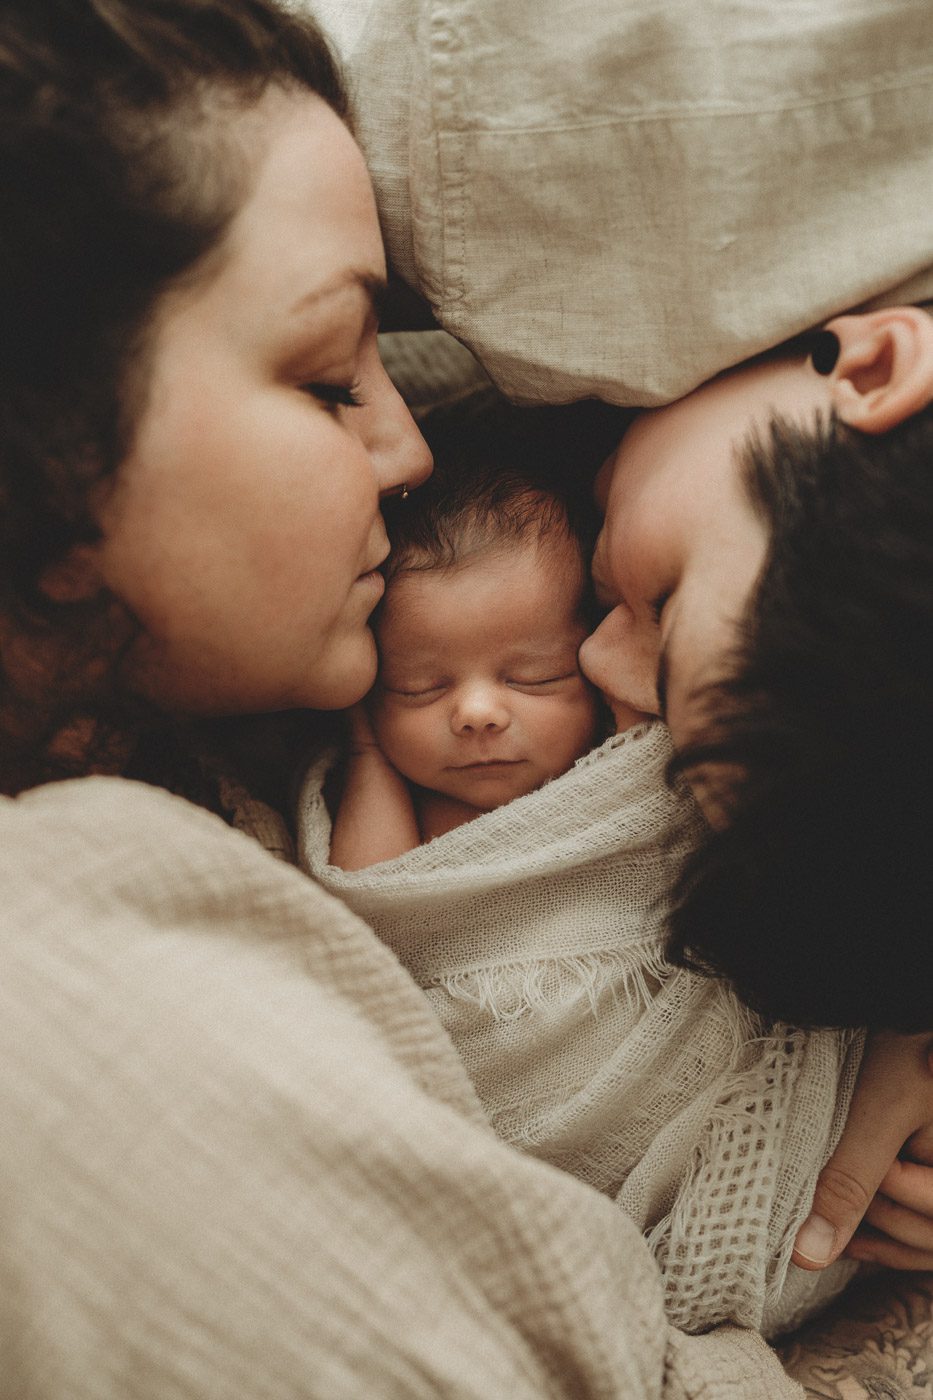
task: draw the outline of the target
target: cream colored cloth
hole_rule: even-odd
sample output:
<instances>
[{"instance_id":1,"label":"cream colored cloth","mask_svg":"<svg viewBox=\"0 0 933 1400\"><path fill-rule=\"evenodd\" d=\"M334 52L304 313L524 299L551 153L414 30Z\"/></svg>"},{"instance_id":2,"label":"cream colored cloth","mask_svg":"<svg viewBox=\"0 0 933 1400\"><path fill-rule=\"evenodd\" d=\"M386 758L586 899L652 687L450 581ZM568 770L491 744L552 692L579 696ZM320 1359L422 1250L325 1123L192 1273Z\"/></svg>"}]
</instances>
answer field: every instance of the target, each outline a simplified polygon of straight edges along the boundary
<instances>
[{"instance_id":1,"label":"cream colored cloth","mask_svg":"<svg viewBox=\"0 0 933 1400\"><path fill-rule=\"evenodd\" d=\"M345 53L356 96L359 134L373 174L391 262L429 300L441 324L471 347L503 392L528 401L564 401L592 394L621 404L652 404L676 398L713 374L838 312L877 299L919 301L933 297L933 61L933 5L924 0L819 0L738 5L731 0L310 0Z\"/></svg>"},{"instance_id":2,"label":"cream colored cloth","mask_svg":"<svg viewBox=\"0 0 933 1400\"><path fill-rule=\"evenodd\" d=\"M349 873L328 864L331 821L321 797L322 762L305 784L298 857L317 879L365 918L410 971L451 1035L496 1130L505 1140L571 1173L614 1198L645 1234L664 1275L665 1303L672 1323L695 1332L727 1319L763 1329L767 1335L788 1329L825 1303L853 1274L849 1263L816 1275L789 1267L794 1235L808 1213L815 1181L844 1124L863 1041L847 1033L763 1027L722 984L670 967L662 954L665 895L695 818L692 801L671 791L663 776L672 752L666 727L654 722L615 737L540 790L478 818L394 860Z\"/></svg>"},{"instance_id":3,"label":"cream colored cloth","mask_svg":"<svg viewBox=\"0 0 933 1400\"><path fill-rule=\"evenodd\" d=\"M636 1229L598 1193L499 1142L486 1123L460 1062L420 992L363 922L300 875L215 818L163 793L121 780L84 779L0 800L0 865L4 895L0 937L0 1397L10 1400L534 1400L740 1400L801 1397L759 1337L728 1327L699 1340L679 1335L664 1322L660 1277Z\"/></svg>"}]
</instances>

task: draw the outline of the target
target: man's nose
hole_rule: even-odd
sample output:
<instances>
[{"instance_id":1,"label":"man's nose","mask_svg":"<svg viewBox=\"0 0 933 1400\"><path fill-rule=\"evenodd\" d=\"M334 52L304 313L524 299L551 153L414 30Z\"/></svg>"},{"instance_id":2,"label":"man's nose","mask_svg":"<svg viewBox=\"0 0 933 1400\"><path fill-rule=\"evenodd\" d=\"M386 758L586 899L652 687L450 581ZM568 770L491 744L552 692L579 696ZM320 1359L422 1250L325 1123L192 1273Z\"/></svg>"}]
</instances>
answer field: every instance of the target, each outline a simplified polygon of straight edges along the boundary
<instances>
[{"instance_id":1,"label":"man's nose","mask_svg":"<svg viewBox=\"0 0 933 1400\"><path fill-rule=\"evenodd\" d=\"M658 715L659 703L657 690L658 644L656 629L651 628L651 636L626 605L621 604L610 611L597 628L580 646L579 660L582 671L601 692L615 715L618 727L627 727L645 715Z\"/></svg>"},{"instance_id":2,"label":"man's nose","mask_svg":"<svg viewBox=\"0 0 933 1400\"><path fill-rule=\"evenodd\" d=\"M475 683L463 687L456 692L450 716L451 728L455 734L464 735L500 732L509 726L510 713L501 693L501 687L486 683Z\"/></svg>"}]
</instances>

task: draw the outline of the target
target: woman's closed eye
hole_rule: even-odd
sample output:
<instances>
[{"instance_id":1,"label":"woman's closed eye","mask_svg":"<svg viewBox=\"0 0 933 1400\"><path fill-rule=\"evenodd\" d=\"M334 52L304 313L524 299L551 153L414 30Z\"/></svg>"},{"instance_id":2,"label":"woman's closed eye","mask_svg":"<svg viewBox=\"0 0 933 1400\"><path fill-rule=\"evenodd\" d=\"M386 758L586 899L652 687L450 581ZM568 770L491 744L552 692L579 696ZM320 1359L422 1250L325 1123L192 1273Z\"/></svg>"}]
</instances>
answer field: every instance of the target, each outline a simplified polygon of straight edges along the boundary
<instances>
[{"instance_id":1,"label":"woman's closed eye","mask_svg":"<svg viewBox=\"0 0 933 1400\"><path fill-rule=\"evenodd\" d=\"M355 384L351 386L318 382L309 382L299 385L301 391L316 399L328 408L341 406L353 408L363 406L363 401L359 396L359 385Z\"/></svg>"}]
</instances>

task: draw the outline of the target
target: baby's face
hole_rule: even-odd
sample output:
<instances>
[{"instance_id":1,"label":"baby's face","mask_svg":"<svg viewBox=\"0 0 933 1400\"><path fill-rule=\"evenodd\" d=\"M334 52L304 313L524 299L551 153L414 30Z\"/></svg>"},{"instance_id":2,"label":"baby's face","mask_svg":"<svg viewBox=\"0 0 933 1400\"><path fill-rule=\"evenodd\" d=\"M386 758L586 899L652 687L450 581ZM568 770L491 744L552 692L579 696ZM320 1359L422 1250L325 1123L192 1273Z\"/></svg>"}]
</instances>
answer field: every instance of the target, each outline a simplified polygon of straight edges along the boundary
<instances>
[{"instance_id":1,"label":"baby's face","mask_svg":"<svg viewBox=\"0 0 933 1400\"><path fill-rule=\"evenodd\" d=\"M382 751L403 775L418 786L458 799L483 812L533 790L570 767L594 742L599 714L597 698L579 670L577 652L588 630L578 611L583 580L575 546L561 534L543 542L509 543L500 550L485 551L452 571L403 572L390 584L377 630L381 661L373 709L374 724Z\"/></svg>"}]
</instances>

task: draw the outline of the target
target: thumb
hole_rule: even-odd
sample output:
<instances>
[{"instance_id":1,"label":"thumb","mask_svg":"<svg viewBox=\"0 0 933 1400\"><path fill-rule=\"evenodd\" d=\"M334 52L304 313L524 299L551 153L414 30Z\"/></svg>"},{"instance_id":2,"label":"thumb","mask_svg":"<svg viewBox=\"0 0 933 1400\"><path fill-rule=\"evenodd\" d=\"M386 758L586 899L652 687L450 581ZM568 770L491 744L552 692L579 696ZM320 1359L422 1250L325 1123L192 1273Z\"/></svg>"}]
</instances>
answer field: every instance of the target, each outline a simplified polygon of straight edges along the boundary
<instances>
[{"instance_id":1,"label":"thumb","mask_svg":"<svg viewBox=\"0 0 933 1400\"><path fill-rule=\"evenodd\" d=\"M878 1033L868 1043L843 1135L819 1177L809 1217L797 1233L792 1261L803 1269L818 1270L833 1262L844 1251L881 1183L906 1140L930 1118L930 1076L925 1064L918 1056L920 1038Z\"/></svg>"}]
</instances>

